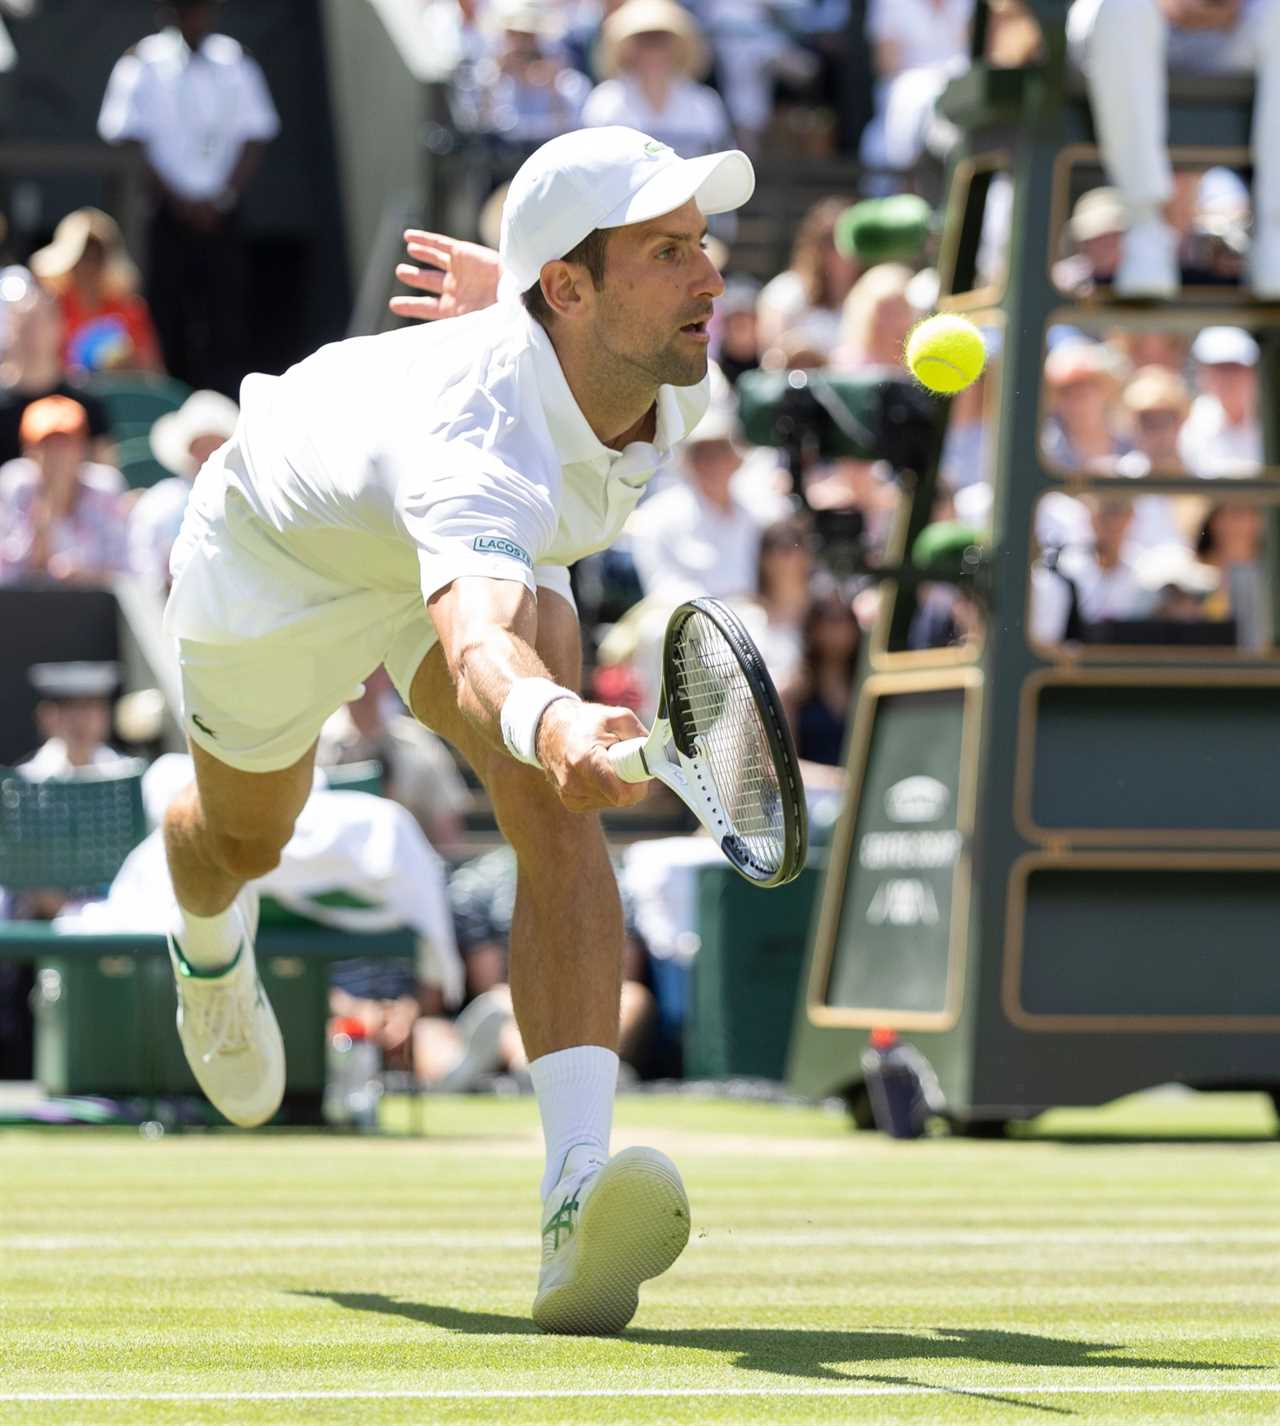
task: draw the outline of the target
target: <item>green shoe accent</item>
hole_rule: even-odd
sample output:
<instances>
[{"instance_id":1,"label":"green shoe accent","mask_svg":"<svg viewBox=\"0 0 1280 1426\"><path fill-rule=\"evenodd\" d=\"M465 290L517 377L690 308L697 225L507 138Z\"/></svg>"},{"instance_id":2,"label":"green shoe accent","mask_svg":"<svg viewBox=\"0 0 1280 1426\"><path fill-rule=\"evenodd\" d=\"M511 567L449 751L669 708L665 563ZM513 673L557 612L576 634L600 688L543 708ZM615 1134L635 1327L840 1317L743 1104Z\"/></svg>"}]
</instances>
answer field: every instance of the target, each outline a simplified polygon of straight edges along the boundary
<instances>
[{"instance_id":1,"label":"green shoe accent","mask_svg":"<svg viewBox=\"0 0 1280 1426\"><path fill-rule=\"evenodd\" d=\"M557 1250L560 1245L560 1236L562 1232L567 1238L572 1235L575 1226L574 1217L579 1208L579 1198L577 1192L572 1199L565 1198L556 1212L542 1229L542 1236L555 1235L553 1250Z\"/></svg>"},{"instance_id":2,"label":"green shoe accent","mask_svg":"<svg viewBox=\"0 0 1280 1426\"><path fill-rule=\"evenodd\" d=\"M242 938L235 955L225 966L215 970L200 970L190 965L182 951L176 937L170 936L170 940L179 963L179 970L183 976L194 979L215 979L224 976L237 965L243 953L245 943Z\"/></svg>"}]
</instances>

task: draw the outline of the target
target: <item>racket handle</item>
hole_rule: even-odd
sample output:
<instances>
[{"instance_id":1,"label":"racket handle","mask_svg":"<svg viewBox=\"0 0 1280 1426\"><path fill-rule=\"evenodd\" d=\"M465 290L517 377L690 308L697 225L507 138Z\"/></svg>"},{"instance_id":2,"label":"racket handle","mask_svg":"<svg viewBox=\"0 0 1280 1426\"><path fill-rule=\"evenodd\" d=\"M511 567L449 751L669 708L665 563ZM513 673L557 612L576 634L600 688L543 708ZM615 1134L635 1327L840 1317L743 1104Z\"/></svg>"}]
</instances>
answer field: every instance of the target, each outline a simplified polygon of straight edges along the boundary
<instances>
[{"instance_id":1,"label":"racket handle","mask_svg":"<svg viewBox=\"0 0 1280 1426\"><path fill-rule=\"evenodd\" d=\"M613 743L608 749L608 756L612 769L622 781L629 783L638 783L651 780L652 776L644 760L644 749L647 740L642 736Z\"/></svg>"}]
</instances>

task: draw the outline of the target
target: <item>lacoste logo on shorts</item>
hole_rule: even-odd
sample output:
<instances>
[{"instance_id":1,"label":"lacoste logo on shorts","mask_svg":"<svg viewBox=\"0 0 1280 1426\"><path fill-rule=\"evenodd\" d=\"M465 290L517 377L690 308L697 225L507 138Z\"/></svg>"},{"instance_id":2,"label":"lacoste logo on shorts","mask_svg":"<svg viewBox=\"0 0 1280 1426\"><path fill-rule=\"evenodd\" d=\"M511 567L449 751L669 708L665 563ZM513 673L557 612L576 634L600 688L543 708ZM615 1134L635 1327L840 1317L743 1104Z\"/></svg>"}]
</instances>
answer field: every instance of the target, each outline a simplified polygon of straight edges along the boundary
<instances>
[{"instance_id":1,"label":"lacoste logo on shorts","mask_svg":"<svg viewBox=\"0 0 1280 1426\"><path fill-rule=\"evenodd\" d=\"M478 552L504 555L518 560L531 568L533 564L531 556L519 545L505 538L496 536L476 536L473 542L473 549Z\"/></svg>"},{"instance_id":2,"label":"lacoste logo on shorts","mask_svg":"<svg viewBox=\"0 0 1280 1426\"><path fill-rule=\"evenodd\" d=\"M192 713L191 718L192 723L207 736L211 738L216 738L216 733L202 720L198 714Z\"/></svg>"},{"instance_id":3,"label":"lacoste logo on shorts","mask_svg":"<svg viewBox=\"0 0 1280 1426\"><path fill-rule=\"evenodd\" d=\"M669 146L654 140L650 140L644 146L643 151L646 156L651 157L656 157L664 153L669 151Z\"/></svg>"}]
</instances>

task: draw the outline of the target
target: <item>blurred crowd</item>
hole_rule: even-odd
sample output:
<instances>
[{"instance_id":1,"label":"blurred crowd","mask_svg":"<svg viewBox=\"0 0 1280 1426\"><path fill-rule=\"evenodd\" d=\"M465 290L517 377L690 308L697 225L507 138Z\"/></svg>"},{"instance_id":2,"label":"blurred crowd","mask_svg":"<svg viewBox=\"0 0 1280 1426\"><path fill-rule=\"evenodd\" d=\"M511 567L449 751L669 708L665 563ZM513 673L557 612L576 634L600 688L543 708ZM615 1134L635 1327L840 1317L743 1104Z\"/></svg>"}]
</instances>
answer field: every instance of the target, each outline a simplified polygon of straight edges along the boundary
<instances>
[{"instance_id":1,"label":"blurred crowd","mask_svg":"<svg viewBox=\"0 0 1280 1426\"><path fill-rule=\"evenodd\" d=\"M459 132L524 149L579 125L632 124L691 156L736 144L761 154L780 143L779 106L840 113L853 45L865 44L876 77L874 116L852 143L833 122L817 151L848 155L848 184L813 204L795 228L786 266L763 275L736 261L732 226L710 239L728 280L712 326L712 405L678 456L654 480L618 545L574 570L594 693L652 715L666 615L687 596L710 593L735 605L760 643L783 698L815 798L836 789L859 652L874 626L904 491L891 465L746 432L743 414L769 375L797 371L852 388L903 379L902 348L912 325L937 305L939 217L916 192L915 165L944 156L954 137L935 109L944 84L968 63L973 0L869 0L863 34L854 34L848 0L772 3L753 0L405 0L415 22L426 27ZM1251 189L1227 167L1172 174L1161 141L1162 57L1188 68L1256 70L1260 123L1280 112L1280 0L1075 0L1068 34L1095 103L1106 182L1079 194L1052 266L1064 299L1089 303L1096 321L1049 331L1039 401L1044 466L1066 479L1038 505L1027 627L1038 644L1207 642L1260 651L1275 643L1264 557L1269 505L1230 486L1263 471L1258 340L1242 325L1191 332L1105 320L1109 297L1172 297L1180 284L1247 285L1263 299L1280 294L1280 196L1273 152L1257 149ZM154 194L144 272L111 215L88 207L66 214L41 248L0 272L0 583L101 586L128 575L162 600L171 549L198 469L235 428L238 379L247 368L239 199L279 124L262 70L214 25L221 7L210 0L183 0L113 69L99 120L103 141L140 146ZM461 983L408 966L386 983L357 971L334 988L335 1011L364 1018L389 1055L430 1082L459 1088L525 1069L504 975L515 872L504 850L471 859L472 790L446 748L410 718L381 670L325 728L319 762L330 768L373 763L424 844L444 858ZM989 324L985 375L951 402L931 523L979 549L992 538L994 427L1001 377L1001 329ZM110 765L113 673L34 669L41 741L22 770L26 778L76 776ZM669 1065L643 912L631 907L623 1010L625 1058L642 1074ZM972 644L983 636L982 600L971 586L943 579L920 583L906 648ZM994 4L987 52L1013 65L1037 53L1039 34L1018 0ZM997 281L1011 236L1007 182L990 188L979 277ZM1107 39L1109 25L1143 25L1149 46ZM16 915L53 915L58 898L10 903ZM1078 494L1069 477L1117 477L1104 491ZM1182 476L1198 483L1144 490L1142 482ZM495 232L501 191L480 220Z\"/></svg>"}]
</instances>

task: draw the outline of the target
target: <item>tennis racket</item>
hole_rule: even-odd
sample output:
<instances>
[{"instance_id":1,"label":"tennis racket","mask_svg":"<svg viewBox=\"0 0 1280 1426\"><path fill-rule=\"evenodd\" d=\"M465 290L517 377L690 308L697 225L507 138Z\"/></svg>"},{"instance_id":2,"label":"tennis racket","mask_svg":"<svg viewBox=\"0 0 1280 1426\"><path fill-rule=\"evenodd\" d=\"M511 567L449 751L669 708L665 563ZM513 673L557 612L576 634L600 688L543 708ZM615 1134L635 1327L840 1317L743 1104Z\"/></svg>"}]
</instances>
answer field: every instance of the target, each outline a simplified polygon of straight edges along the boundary
<instances>
[{"instance_id":1,"label":"tennis racket","mask_svg":"<svg viewBox=\"0 0 1280 1426\"><path fill-rule=\"evenodd\" d=\"M795 879L804 864L807 842L807 818L797 756L776 690L760 654L740 618L718 600L700 597L680 605L670 618L664 641L662 694L657 718L647 737L623 740L609 747L610 764L621 779L633 783L657 779L673 790L699 818L736 870L759 887L776 887Z\"/></svg>"}]
</instances>

